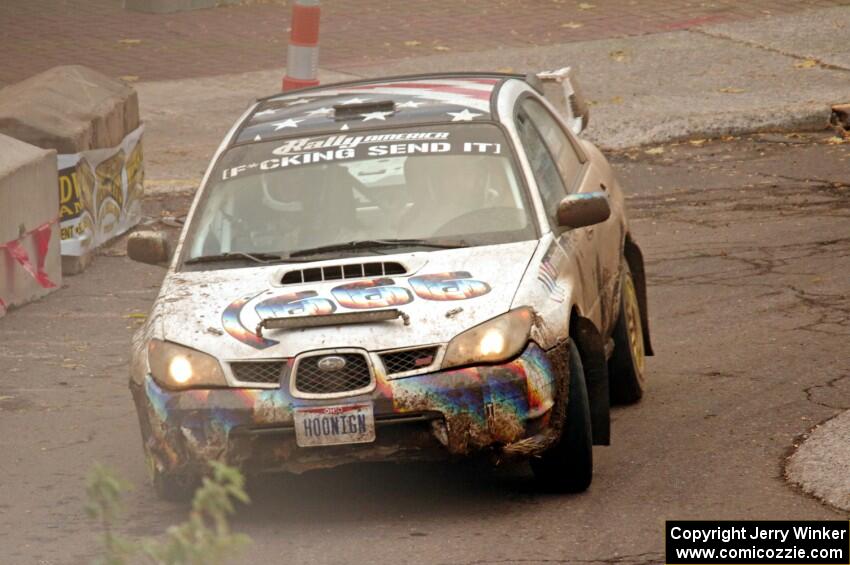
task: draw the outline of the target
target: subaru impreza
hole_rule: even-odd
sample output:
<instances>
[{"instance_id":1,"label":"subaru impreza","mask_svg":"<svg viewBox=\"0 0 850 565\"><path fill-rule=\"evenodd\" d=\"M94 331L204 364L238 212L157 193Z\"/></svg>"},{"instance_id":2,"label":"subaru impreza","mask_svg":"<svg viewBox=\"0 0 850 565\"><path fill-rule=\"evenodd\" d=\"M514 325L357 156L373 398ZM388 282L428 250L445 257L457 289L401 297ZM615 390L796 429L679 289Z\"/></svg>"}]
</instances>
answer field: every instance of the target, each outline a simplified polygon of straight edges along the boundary
<instances>
[{"instance_id":1,"label":"subaru impreza","mask_svg":"<svg viewBox=\"0 0 850 565\"><path fill-rule=\"evenodd\" d=\"M127 241L130 258L169 265L160 293L133 343L130 385L141 428L144 451L158 494L177 498L204 473L210 461L224 461L252 473L279 471L297 472L364 461L408 461L478 457L495 461L528 460L544 489L582 491L592 482L592 446L610 442L610 404L636 402L645 390L645 356L651 354L643 258L627 223L622 188L604 155L581 135L589 116L569 70L537 75L482 73L420 75L340 83L274 95L252 104L224 138L204 177L182 231L174 246L156 232L137 232Z\"/></svg>"}]
</instances>

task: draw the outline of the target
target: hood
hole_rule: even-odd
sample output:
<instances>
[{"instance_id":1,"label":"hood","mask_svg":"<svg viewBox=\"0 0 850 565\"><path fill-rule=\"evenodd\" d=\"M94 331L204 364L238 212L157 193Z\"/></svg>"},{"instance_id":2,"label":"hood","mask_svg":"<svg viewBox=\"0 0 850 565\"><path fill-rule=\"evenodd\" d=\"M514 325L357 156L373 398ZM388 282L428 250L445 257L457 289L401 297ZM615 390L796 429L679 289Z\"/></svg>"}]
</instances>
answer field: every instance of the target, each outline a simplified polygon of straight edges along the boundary
<instances>
[{"instance_id":1,"label":"hood","mask_svg":"<svg viewBox=\"0 0 850 565\"><path fill-rule=\"evenodd\" d=\"M461 332L507 311L538 241L527 241L506 244L414 253L349 257L339 260L257 267L168 273L155 310L161 334L165 339L207 352L225 360L291 357L306 351L333 348L356 347L374 351L447 342ZM379 322L293 329L265 329L261 338L255 332L261 319L363 312L397 308L409 316L409 325L400 319ZM363 268L368 272L380 267L381 262L387 275L357 276ZM344 273L348 278L305 283L301 280L331 279Z\"/></svg>"}]
</instances>

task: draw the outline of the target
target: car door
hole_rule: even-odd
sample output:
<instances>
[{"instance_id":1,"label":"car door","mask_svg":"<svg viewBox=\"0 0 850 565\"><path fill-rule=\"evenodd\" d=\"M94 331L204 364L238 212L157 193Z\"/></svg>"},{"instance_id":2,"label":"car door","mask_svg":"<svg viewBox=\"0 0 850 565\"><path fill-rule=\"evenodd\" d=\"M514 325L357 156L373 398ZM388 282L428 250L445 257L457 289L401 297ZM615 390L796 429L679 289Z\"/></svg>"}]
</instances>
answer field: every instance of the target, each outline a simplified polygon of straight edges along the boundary
<instances>
[{"instance_id":1,"label":"car door","mask_svg":"<svg viewBox=\"0 0 850 565\"><path fill-rule=\"evenodd\" d=\"M572 230L566 230L557 225L557 207L567 194L598 191L601 184L600 173L593 168L579 145L539 99L529 93L517 102L516 125L530 161L550 225L561 248L575 260L563 262L562 269L573 269L581 281L584 315L591 318L603 332L612 316L610 299L601 300L602 296L610 292L609 277L615 275L602 268L603 263L600 251L605 246L607 237L605 223ZM569 273L559 275L570 277Z\"/></svg>"}]
</instances>

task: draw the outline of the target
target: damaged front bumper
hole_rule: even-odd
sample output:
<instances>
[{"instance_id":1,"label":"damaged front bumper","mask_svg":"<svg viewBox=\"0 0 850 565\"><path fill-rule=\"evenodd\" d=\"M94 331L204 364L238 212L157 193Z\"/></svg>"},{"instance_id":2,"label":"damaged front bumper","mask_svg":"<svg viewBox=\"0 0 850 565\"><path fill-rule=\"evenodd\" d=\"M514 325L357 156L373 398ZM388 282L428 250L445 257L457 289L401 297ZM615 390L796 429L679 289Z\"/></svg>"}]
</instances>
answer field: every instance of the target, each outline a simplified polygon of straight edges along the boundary
<instances>
[{"instance_id":1,"label":"damaged front bumper","mask_svg":"<svg viewBox=\"0 0 850 565\"><path fill-rule=\"evenodd\" d=\"M531 455L551 445L550 418L559 376L565 377L567 351L565 343L547 352L531 341L520 356L505 364L467 367L395 379L377 375L377 386L370 394L325 400L306 400L292 397L286 385L278 389L204 389L172 391L161 388L148 374L142 386L130 384L140 421L146 456L158 471L168 473L197 472L212 460L223 461L251 472L282 470L296 472L360 461L417 460L471 455L488 451L508 455ZM374 443L302 448L295 443L293 408L372 401L377 434Z\"/></svg>"}]
</instances>

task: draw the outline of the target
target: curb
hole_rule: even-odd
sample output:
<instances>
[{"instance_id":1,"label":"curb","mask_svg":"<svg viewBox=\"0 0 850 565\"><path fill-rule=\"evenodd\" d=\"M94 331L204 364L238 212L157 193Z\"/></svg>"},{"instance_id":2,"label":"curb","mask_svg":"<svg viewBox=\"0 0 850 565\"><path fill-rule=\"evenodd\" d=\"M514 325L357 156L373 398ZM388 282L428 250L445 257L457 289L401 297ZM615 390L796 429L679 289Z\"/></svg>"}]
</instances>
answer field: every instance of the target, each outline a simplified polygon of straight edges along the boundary
<instances>
[{"instance_id":1,"label":"curb","mask_svg":"<svg viewBox=\"0 0 850 565\"><path fill-rule=\"evenodd\" d=\"M814 428L791 456L786 459L784 472L786 480L797 486L804 492L841 511L850 512L850 440L850 410L846 410Z\"/></svg>"},{"instance_id":2,"label":"curb","mask_svg":"<svg viewBox=\"0 0 850 565\"><path fill-rule=\"evenodd\" d=\"M591 118L591 126L585 135L588 140L596 144L603 150L617 150L634 149L650 145L656 145L696 138L718 138L724 136L739 136L756 133L783 133L823 131L830 128L830 120L833 113L831 105L806 105L799 107L783 108L783 112L780 116L749 112L731 112L726 114L698 115L662 120L647 128L644 124L624 122L618 125L616 135L607 135L609 127L604 130L594 129L594 120ZM598 118L596 124L603 120L612 123L617 123L613 117ZM622 139L628 133L628 139Z\"/></svg>"}]
</instances>

